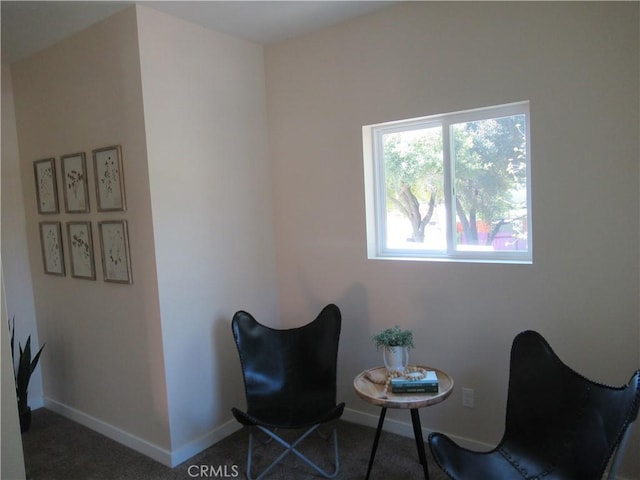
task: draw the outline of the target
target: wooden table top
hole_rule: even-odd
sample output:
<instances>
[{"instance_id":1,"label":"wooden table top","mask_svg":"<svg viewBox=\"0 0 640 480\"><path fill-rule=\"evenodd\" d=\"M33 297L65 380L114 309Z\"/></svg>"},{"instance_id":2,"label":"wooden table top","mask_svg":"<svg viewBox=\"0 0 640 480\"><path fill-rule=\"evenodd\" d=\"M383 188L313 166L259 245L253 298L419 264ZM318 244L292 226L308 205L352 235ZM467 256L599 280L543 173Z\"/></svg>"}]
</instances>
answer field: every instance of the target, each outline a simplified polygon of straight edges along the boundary
<instances>
[{"instance_id":1,"label":"wooden table top","mask_svg":"<svg viewBox=\"0 0 640 480\"><path fill-rule=\"evenodd\" d=\"M374 383L370 378L378 380L386 379L387 371L385 367L376 367L362 372L355 377L353 384L355 390L358 396L369 403L383 407L405 409L413 409L422 408L442 402L452 393L454 382L452 378L446 373L433 367L418 365L425 370L435 371L438 379L439 387L438 393L402 393L394 394L389 391L384 393L385 384Z\"/></svg>"}]
</instances>

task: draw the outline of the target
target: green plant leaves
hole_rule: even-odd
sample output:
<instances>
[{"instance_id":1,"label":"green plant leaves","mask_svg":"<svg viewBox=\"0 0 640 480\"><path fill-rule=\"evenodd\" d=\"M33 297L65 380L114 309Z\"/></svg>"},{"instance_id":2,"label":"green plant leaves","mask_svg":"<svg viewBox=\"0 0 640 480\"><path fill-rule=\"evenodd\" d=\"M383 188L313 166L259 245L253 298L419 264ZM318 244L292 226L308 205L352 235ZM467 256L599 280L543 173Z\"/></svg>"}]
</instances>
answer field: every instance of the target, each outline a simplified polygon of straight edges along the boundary
<instances>
[{"instance_id":1,"label":"green plant leaves","mask_svg":"<svg viewBox=\"0 0 640 480\"><path fill-rule=\"evenodd\" d=\"M16 369L14 349L15 329L15 316L11 325L10 323L11 335L11 345L12 359L14 363L14 371L16 391L19 412L21 413L27 410L28 404L28 387L31 376L37 365L44 347L44 343L40 348L32 360L31 355L31 338L29 334L24 347L18 342L19 357Z\"/></svg>"}]
</instances>

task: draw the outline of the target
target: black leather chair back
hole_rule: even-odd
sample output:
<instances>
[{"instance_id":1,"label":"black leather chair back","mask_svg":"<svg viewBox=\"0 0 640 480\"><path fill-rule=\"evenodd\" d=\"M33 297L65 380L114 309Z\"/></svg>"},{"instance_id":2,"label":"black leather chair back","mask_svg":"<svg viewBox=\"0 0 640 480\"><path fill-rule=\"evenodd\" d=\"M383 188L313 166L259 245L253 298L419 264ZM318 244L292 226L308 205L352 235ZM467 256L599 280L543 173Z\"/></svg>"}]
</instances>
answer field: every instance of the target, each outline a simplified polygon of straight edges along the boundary
<instances>
[{"instance_id":1,"label":"black leather chair back","mask_svg":"<svg viewBox=\"0 0 640 480\"><path fill-rule=\"evenodd\" d=\"M232 322L232 328L242 367L247 404L247 414L266 425L284 428L299 428L319 423L328 412L336 409L336 383L338 346L341 327L341 315L337 305L330 304L325 307L314 321L301 327L286 329L274 329L257 322L252 315L244 311L236 312Z\"/></svg>"},{"instance_id":2,"label":"black leather chair back","mask_svg":"<svg viewBox=\"0 0 640 480\"><path fill-rule=\"evenodd\" d=\"M498 450L524 477L533 476L543 478L553 471L551 478L567 478L584 480L600 478L627 425L637 417L640 400L640 371L635 373L626 387L611 387L591 381L574 371L560 360L543 337L534 331L524 331L516 337L512 345L505 432Z\"/></svg>"}]
</instances>

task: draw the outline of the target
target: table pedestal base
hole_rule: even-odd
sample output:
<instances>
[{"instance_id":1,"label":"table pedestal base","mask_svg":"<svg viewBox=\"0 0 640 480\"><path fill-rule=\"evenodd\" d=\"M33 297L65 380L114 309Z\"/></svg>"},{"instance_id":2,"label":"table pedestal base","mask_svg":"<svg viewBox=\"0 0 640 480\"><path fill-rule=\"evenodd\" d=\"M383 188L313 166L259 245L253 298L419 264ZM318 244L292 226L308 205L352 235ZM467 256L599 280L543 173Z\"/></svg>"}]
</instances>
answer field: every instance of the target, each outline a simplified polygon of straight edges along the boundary
<instances>
[{"instance_id":1,"label":"table pedestal base","mask_svg":"<svg viewBox=\"0 0 640 480\"><path fill-rule=\"evenodd\" d=\"M414 409L410 409L412 422L418 455L420 463L423 467L423 471L425 480L429 480L429 476L427 463L422 432L418 408ZM368 480L370 475L378 445L387 409L386 407L382 407L373 444L367 472L366 476L366 480Z\"/></svg>"}]
</instances>

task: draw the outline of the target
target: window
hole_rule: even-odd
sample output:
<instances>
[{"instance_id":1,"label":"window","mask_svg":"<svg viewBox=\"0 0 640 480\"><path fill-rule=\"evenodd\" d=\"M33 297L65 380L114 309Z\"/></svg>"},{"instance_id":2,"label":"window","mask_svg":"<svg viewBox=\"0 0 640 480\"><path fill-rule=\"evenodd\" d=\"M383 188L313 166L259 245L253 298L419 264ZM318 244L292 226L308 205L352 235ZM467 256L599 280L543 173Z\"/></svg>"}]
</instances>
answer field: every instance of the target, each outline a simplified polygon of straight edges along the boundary
<instances>
[{"instance_id":1,"label":"window","mask_svg":"<svg viewBox=\"0 0 640 480\"><path fill-rule=\"evenodd\" d=\"M529 102L512 104L367 126L363 127L368 251L369 258L447 259L473 261L532 263L531 227L529 128Z\"/></svg>"}]
</instances>

